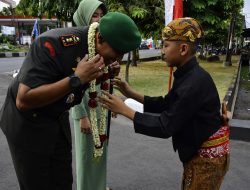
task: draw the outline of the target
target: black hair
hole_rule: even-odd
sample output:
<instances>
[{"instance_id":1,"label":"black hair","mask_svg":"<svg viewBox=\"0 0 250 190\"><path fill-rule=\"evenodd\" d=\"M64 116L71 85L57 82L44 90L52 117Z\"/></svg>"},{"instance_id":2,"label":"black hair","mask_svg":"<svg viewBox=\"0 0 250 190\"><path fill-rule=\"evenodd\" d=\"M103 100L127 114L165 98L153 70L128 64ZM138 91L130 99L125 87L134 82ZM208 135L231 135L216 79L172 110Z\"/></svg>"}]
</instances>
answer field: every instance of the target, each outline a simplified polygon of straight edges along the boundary
<instances>
[{"instance_id":1,"label":"black hair","mask_svg":"<svg viewBox=\"0 0 250 190\"><path fill-rule=\"evenodd\" d=\"M105 5L103 4L102 4L97 8L101 8L103 12L103 16L104 15L107 13L107 9Z\"/></svg>"}]
</instances>

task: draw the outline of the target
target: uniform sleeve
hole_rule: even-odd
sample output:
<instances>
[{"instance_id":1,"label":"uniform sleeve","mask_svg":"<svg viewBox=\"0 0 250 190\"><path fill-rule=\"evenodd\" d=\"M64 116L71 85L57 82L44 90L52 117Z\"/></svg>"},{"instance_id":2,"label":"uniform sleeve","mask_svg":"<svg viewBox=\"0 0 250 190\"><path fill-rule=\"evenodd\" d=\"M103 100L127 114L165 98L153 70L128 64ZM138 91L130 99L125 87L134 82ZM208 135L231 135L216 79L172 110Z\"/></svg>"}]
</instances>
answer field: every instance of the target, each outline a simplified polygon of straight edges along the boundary
<instances>
[{"instance_id":1,"label":"uniform sleeve","mask_svg":"<svg viewBox=\"0 0 250 190\"><path fill-rule=\"evenodd\" d=\"M52 83L59 80L63 78L63 68L59 60L59 54L58 45L55 39L54 39L47 37L40 37L33 43L28 54L25 59L22 67L20 71L19 82L23 83L31 88L35 88L41 85L46 84Z\"/></svg>"}]
</instances>

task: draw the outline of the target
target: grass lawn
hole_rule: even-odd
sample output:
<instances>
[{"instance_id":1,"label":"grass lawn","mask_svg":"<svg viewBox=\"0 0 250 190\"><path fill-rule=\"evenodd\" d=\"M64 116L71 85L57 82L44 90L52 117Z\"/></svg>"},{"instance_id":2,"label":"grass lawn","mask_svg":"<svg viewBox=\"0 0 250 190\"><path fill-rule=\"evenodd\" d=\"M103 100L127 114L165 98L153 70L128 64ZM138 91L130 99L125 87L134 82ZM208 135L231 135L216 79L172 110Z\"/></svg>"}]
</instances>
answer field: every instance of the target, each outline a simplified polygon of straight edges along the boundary
<instances>
[{"instance_id":1,"label":"grass lawn","mask_svg":"<svg viewBox=\"0 0 250 190\"><path fill-rule=\"evenodd\" d=\"M168 88L169 74L169 67L167 67L166 63L160 60L155 61L143 62L136 67L131 67L130 65L129 72L129 82L131 86L139 92L146 95L155 96L164 96L167 92ZM223 66L224 57L220 57L221 61L217 62L213 62L199 61L201 66L210 73L218 89L221 101L223 100L228 88L232 82L233 78L236 74L238 66L239 56L232 56L232 66L226 67ZM124 81L125 77L125 65L122 65L121 68L120 76ZM119 94L118 92L115 93Z\"/></svg>"}]
</instances>

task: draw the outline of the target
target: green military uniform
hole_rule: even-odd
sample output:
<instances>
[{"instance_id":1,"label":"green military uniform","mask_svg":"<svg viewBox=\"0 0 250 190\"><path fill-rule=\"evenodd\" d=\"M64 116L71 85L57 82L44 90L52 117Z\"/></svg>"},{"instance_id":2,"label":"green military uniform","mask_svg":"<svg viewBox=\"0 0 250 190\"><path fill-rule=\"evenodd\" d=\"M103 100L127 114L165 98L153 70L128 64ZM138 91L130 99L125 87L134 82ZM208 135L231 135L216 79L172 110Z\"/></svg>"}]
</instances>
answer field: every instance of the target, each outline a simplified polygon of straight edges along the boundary
<instances>
[{"instance_id":1,"label":"green military uniform","mask_svg":"<svg viewBox=\"0 0 250 190\"><path fill-rule=\"evenodd\" d=\"M80 103L84 94L85 86L75 89L58 100L46 106L41 107L24 111L18 110L16 106L16 100L19 84L21 83L31 88L36 88L40 86L57 82L73 74L79 59L82 59L88 52L88 45L87 41L88 31L88 27L81 27L77 28L56 29L44 33L35 40L27 56L17 77L11 84L8 90L5 102L0 112L0 126L7 138L21 190L72 190L72 171L71 164L72 160L71 149L71 140L70 127L68 115L68 110L73 106ZM104 41L117 52L117 57L138 47L141 41L141 37L137 27L131 18L121 13L113 12L106 15L102 18L98 29ZM100 48L98 53L109 61L109 56L115 51L105 52ZM102 48L103 43L97 40L97 41Z\"/></svg>"},{"instance_id":2,"label":"green military uniform","mask_svg":"<svg viewBox=\"0 0 250 190\"><path fill-rule=\"evenodd\" d=\"M82 59L87 52L87 37L88 27L77 28L55 29L42 34L32 45L28 54L17 77L12 82L8 90L5 102L0 113L0 125L7 138L21 189L43 190L52 189L68 190L72 188L72 172L71 163L72 159L71 150L71 138L68 109L73 106L81 102L86 86L73 90L68 94L57 101L43 107L26 111L22 111L18 110L15 103L19 84L22 83L31 88L35 88L42 85L56 82L74 73L74 69L77 65L77 59Z\"/></svg>"}]
</instances>

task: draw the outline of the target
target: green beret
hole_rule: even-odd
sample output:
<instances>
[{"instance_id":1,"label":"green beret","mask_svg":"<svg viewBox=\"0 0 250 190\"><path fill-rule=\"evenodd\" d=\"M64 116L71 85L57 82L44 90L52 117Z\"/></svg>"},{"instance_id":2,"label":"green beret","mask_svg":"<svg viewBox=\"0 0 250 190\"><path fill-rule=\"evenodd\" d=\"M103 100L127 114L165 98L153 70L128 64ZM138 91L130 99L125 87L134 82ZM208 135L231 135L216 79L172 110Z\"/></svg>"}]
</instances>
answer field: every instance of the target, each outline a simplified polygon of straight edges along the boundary
<instances>
[{"instance_id":1,"label":"green beret","mask_svg":"<svg viewBox=\"0 0 250 190\"><path fill-rule=\"evenodd\" d=\"M99 31L104 40L114 49L122 53L126 53L135 49L138 48L141 42L141 36L136 25L132 19L128 16L124 14L116 12L110 12L101 18L99 27Z\"/></svg>"}]
</instances>

